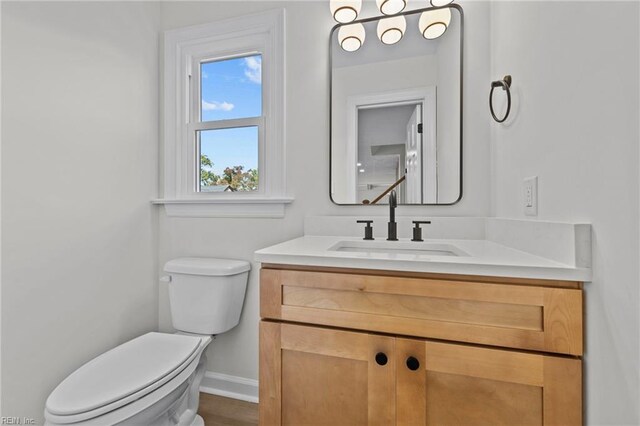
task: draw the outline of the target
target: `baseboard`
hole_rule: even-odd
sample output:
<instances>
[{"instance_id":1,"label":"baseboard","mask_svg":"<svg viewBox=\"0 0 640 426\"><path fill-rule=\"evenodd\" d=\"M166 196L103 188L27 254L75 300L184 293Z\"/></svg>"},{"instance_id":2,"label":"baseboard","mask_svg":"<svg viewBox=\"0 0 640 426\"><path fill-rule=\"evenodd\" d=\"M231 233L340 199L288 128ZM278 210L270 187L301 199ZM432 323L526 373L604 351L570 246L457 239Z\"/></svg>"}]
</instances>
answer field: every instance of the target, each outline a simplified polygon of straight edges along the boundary
<instances>
[{"instance_id":1,"label":"baseboard","mask_svg":"<svg viewBox=\"0 0 640 426\"><path fill-rule=\"evenodd\" d=\"M251 379L208 371L206 371L200 387L200 391L206 393L246 401L254 403L258 403L258 381Z\"/></svg>"}]
</instances>

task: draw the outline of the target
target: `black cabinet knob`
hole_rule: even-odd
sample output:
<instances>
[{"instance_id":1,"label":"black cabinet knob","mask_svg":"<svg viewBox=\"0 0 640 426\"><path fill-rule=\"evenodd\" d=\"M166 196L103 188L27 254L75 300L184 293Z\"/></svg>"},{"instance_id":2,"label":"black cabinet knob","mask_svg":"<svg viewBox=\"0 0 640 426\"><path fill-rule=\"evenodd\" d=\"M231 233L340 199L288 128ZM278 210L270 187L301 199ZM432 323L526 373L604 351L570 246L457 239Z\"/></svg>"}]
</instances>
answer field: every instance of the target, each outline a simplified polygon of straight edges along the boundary
<instances>
[{"instance_id":1,"label":"black cabinet knob","mask_svg":"<svg viewBox=\"0 0 640 426\"><path fill-rule=\"evenodd\" d=\"M407 366L410 370L415 371L419 369L420 365L419 360L412 356L407 358L406 363Z\"/></svg>"},{"instance_id":2,"label":"black cabinet knob","mask_svg":"<svg viewBox=\"0 0 640 426\"><path fill-rule=\"evenodd\" d=\"M380 352L376 354L375 359L376 363L379 365L383 366L387 364L388 360L388 359L385 353Z\"/></svg>"}]
</instances>

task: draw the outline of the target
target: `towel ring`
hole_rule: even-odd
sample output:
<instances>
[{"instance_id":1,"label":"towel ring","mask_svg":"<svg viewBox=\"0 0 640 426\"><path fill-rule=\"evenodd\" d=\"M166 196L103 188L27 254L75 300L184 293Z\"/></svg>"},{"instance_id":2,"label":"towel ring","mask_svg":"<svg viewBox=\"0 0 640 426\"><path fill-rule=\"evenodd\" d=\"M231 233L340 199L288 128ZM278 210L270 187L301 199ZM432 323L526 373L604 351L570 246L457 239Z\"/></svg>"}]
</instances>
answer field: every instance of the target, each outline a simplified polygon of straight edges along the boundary
<instances>
[{"instance_id":1,"label":"towel ring","mask_svg":"<svg viewBox=\"0 0 640 426\"><path fill-rule=\"evenodd\" d=\"M502 80L493 81L491 84L491 89L489 97L489 103L491 114L493 118L496 122L501 123L505 121L508 117L510 112L511 106L511 98L510 87L512 82L512 78L510 75L506 75ZM507 97L507 109L505 114L503 118L499 119L496 115L493 106L493 93L495 88L502 87L502 89L506 91Z\"/></svg>"}]
</instances>

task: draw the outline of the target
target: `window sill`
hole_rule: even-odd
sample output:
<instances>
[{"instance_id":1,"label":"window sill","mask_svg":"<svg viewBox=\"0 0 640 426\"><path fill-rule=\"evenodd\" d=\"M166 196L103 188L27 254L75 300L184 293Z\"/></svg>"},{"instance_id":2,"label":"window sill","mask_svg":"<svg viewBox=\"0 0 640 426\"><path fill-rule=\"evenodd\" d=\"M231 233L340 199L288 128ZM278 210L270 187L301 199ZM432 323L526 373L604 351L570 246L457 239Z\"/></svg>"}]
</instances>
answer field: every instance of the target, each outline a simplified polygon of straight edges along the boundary
<instances>
[{"instance_id":1,"label":"window sill","mask_svg":"<svg viewBox=\"0 0 640 426\"><path fill-rule=\"evenodd\" d=\"M152 200L152 204L157 205L164 205L167 217L194 217L205 218L209 217L250 218L282 218L285 214L285 205L293 202L293 197L288 197L251 197L230 199L226 198L190 199L156 199Z\"/></svg>"}]
</instances>

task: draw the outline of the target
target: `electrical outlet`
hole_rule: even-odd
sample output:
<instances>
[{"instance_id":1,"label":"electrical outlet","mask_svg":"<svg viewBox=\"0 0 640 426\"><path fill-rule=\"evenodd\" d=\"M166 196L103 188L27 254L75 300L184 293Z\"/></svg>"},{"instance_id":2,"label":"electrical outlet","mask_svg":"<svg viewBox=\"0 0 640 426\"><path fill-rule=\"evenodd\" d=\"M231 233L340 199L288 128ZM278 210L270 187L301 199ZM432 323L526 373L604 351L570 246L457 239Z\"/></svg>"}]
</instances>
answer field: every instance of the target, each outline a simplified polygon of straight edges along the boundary
<instances>
[{"instance_id":1,"label":"electrical outlet","mask_svg":"<svg viewBox=\"0 0 640 426\"><path fill-rule=\"evenodd\" d=\"M538 186L538 179L536 175L532 177L528 177L524 179L523 190L524 194L523 201L524 213L528 216L537 216Z\"/></svg>"}]
</instances>

